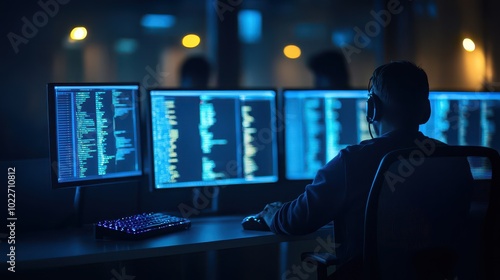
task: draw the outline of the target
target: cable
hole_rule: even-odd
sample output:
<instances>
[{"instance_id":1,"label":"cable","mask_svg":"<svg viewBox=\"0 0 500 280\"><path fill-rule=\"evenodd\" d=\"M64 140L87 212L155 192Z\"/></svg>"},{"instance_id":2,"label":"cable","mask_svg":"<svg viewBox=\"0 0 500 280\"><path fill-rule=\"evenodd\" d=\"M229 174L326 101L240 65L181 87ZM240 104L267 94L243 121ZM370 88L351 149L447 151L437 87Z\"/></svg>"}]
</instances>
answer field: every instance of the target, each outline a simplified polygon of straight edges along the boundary
<instances>
[{"instance_id":1,"label":"cable","mask_svg":"<svg viewBox=\"0 0 500 280\"><path fill-rule=\"evenodd\" d=\"M368 124L369 133L372 139L374 138L371 131L371 124L369 121Z\"/></svg>"}]
</instances>

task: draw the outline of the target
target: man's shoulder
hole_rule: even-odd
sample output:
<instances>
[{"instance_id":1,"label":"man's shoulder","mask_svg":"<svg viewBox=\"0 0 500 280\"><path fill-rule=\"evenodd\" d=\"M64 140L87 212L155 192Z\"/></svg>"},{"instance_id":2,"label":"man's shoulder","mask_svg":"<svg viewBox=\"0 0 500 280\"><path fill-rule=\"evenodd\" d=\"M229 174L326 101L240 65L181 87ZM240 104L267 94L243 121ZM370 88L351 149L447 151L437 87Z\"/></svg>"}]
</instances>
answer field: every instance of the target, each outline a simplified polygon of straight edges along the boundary
<instances>
[{"instance_id":1,"label":"man's shoulder","mask_svg":"<svg viewBox=\"0 0 500 280\"><path fill-rule=\"evenodd\" d=\"M366 152L370 151L374 149L378 149L380 146L384 146L388 144L389 144L390 140L385 138L380 137L378 138L369 139L361 141L359 144L350 145L348 146L344 149L341 151L344 153L350 154L351 153Z\"/></svg>"},{"instance_id":2,"label":"man's shoulder","mask_svg":"<svg viewBox=\"0 0 500 280\"><path fill-rule=\"evenodd\" d=\"M374 139L363 140L358 144L350 145L346 147L340 151L339 156L346 162L351 162L349 163L358 162L359 160L363 161L363 159L370 159L376 157L380 154L383 155L390 145L385 139L374 138Z\"/></svg>"},{"instance_id":3,"label":"man's shoulder","mask_svg":"<svg viewBox=\"0 0 500 280\"><path fill-rule=\"evenodd\" d=\"M447 144L439 140L432 138L428 137L421 133L420 132L417 136L411 139L407 139L403 140L399 139L395 139L391 137L380 137L361 141L359 144L351 145L348 146L344 149L340 151L343 156L347 156L359 154L372 154L387 153L390 151L404 148L417 147L429 149L433 149L433 147L442 146L447 146Z\"/></svg>"}]
</instances>

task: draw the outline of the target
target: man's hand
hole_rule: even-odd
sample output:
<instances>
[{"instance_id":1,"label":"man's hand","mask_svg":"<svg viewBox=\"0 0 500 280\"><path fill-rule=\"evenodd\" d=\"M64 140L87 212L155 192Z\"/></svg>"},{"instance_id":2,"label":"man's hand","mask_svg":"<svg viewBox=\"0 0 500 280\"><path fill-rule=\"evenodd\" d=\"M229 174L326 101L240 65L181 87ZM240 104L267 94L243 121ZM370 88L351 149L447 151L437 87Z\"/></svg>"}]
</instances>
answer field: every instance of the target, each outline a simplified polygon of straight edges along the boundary
<instances>
[{"instance_id":1,"label":"man's hand","mask_svg":"<svg viewBox=\"0 0 500 280\"><path fill-rule=\"evenodd\" d=\"M280 209L283 204L284 203L278 202L274 202L266 205L264 209L261 213L262 216L268 226L270 227L272 223L272 220L276 212Z\"/></svg>"}]
</instances>

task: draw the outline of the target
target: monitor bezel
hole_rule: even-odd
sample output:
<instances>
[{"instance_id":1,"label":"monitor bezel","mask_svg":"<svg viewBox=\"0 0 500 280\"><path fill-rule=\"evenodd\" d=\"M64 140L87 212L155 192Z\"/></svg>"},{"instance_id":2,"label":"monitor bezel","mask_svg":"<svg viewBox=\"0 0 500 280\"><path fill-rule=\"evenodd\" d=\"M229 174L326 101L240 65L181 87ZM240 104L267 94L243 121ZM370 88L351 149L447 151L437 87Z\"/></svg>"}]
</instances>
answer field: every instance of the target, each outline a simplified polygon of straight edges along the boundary
<instances>
[{"instance_id":1,"label":"monitor bezel","mask_svg":"<svg viewBox=\"0 0 500 280\"><path fill-rule=\"evenodd\" d=\"M136 82L58 82L56 83L47 83L46 87L47 95L48 112L49 148L50 171L51 185L52 189L59 189L83 187L94 187L107 184L122 183L133 181L141 182L144 175L144 168L143 157L144 151L142 122L141 111L141 88L140 83ZM136 129L137 137L137 142L139 146L138 156L139 174L133 175L120 176L109 178L86 179L71 181L59 182L58 173L58 166L57 166L59 154L57 147L57 131L56 108L56 87L63 87L66 86L70 87L101 86L137 86L136 103L136 115L137 125Z\"/></svg>"},{"instance_id":2,"label":"monitor bezel","mask_svg":"<svg viewBox=\"0 0 500 280\"><path fill-rule=\"evenodd\" d=\"M278 119L277 115L278 109L278 91L273 88L186 88L164 87L159 87L157 88L148 88L146 92L147 114L147 133L148 137L147 142L149 157L147 161L147 167L149 171L147 174L149 176L147 180L150 187L150 191L159 191L175 189L184 189L204 187L234 187L239 186L262 185L277 184L280 180L280 146L279 142L280 136ZM198 91L218 91L222 92L241 91L268 91L274 93L273 105L271 115L275 119L271 121L275 129L272 129L275 139L274 144L274 157L276 160L274 163L274 175L269 176L276 178L271 181L246 181L221 184L217 184L216 181L207 181L206 184L187 186L181 186L177 183L172 183L172 186L168 187L158 188L155 180L154 153L154 146L152 132L153 121L151 112L152 108L151 103L151 91L177 91L181 92Z\"/></svg>"}]
</instances>

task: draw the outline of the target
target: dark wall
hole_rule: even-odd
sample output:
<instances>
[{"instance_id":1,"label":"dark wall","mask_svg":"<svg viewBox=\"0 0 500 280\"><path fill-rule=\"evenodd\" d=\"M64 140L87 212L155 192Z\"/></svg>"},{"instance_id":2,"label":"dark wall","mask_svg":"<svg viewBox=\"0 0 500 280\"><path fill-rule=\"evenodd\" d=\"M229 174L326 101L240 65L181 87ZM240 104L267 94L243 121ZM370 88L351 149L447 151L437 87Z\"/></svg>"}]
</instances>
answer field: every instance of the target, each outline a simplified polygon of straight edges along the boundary
<instances>
[{"instance_id":1,"label":"dark wall","mask_svg":"<svg viewBox=\"0 0 500 280\"><path fill-rule=\"evenodd\" d=\"M31 22L34 14L41 9L35 2L21 1L3 1L1 10L2 22L1 28L2 32L1 49L1 70L2 84L0 108L0 115L2 134L0 142L0 158L5 159L36 158L48 156L48 145L45 83L50 80L51 69L47 69L51 64L52 50L45 44L41 44L45 40L50 40L52 32L51 31L54 27L48 18L48 23L42 27L33 29L26 28L25 32L30 38L24 37L22 31L24 23L21 18L26 18ZM15 34L23 39L13 39L21 42L14 48L9 39L9 34Z\"/></svg>"}]
</instances>

